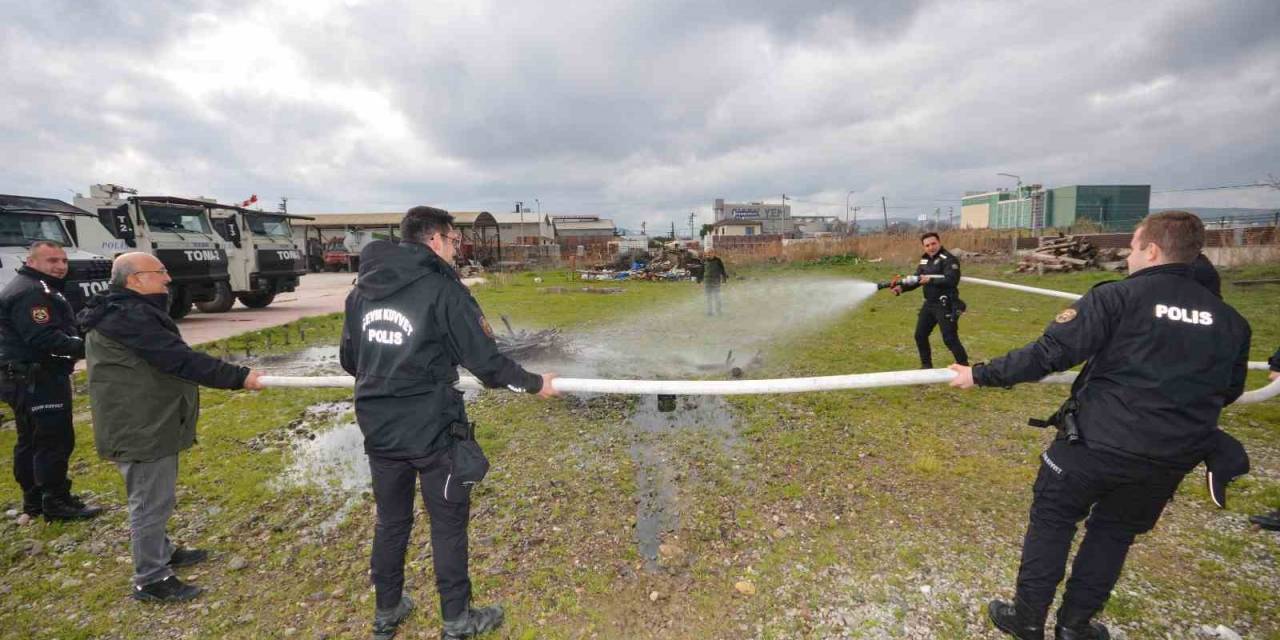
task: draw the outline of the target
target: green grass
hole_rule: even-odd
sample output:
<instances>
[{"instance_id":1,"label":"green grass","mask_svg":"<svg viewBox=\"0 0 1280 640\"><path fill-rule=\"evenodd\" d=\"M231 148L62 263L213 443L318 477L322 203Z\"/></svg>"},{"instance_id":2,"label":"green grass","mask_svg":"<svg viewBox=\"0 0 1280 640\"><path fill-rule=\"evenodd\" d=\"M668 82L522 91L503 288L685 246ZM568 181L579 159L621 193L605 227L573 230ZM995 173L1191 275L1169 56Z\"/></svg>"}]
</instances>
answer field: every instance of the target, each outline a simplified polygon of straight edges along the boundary
<instances>
[{"instance_id":1,"label":"green grass","mask_svg":"<svg viewBox=\"0 0 1280 640\"><path fill-rule=\"evenodd\" d=\"M1066 387L1028 385L1011 390L954 391L943 386L732 398L736 433L733 447L698 429L644 437L666 457L677 486L678 525L662 539L684 550L683 561L646 571L635 544L637 468L626 399L543 401L501 392L485 392L469 409L494 467L476 494L471 533L473 589L480 603L501 600L508 605L508 623L494 638L688 638L902 637L914 632L938 638L994 638L982 608L988 596L1010 596L1039 452L1051 434L1023 426L1028 416L1042 416L1058 406ZM213 548L216 561L182 573L211 591L191 606L143 607L125 599L130 572L122 484L114 467L95 458L85 399L77 398L76 486L113 509L88 524L0 524L0 637L285 637L365 637L373 606L366 571L374 515L366 496L331 534L316 529L343 501L329 492L277 488L273 480L291 460L288 450L267 453L246 444L263 433L280 433L311 404L350 396L337 390L245 392L203 391L199 445L182 455L179 506L169 531L178 541ZM1211 508L1198 481L1185 483L1155 532L1141 538L1103 617L1136 637L1180 637L1199 624L1226 624L1247 637L1280 637L1275 604L1278 537L1241 528L1244 515L1280 504L1280 401L1227 409L1221 423L1247 443L1257 472L1233 486L1227 511ZM506 313L518 326L576 328L640 322L649 308L698 296L698 287L677 283L581 283L558 272L516 275L475 290L491 322ZM920 294L896 298L883 293L817 331L770 345L757 376L831 374L915 368L917 362L910 334ZM1034 338L1065 302L968 284L961 335L975 360L995 357ZM278 352L336 341L341 319L331 316L205 346L214 355ZM421 606L404 628L405 637L433 637L439 623L424 516L419 519L408 551L407 581ZM1226 286L1225 295L1254 325L1253 359L1265 359L1280 341L1275 289ZM739 274L756 280L805 273L877 280L908 267L829 259L823 264L756 267ZM966 273L1080 293L1106 274L1008 275L1005 266L966 265ZM552 286L619 286L623 294L541 293ZM1223 280L1276 276L1278 267L1227 272ZM16 506L19 494L11 482L0 485L0 502ZM746 579L758 589L753 597L738 594L733 583ZM0 448L12 447L14 432L0 429ZM227 567L233 555L249 561L240 572ZM950 360L935 333L936 360ZM29 555L31 540L44 548Z\"/></svg>"}]
</instances>

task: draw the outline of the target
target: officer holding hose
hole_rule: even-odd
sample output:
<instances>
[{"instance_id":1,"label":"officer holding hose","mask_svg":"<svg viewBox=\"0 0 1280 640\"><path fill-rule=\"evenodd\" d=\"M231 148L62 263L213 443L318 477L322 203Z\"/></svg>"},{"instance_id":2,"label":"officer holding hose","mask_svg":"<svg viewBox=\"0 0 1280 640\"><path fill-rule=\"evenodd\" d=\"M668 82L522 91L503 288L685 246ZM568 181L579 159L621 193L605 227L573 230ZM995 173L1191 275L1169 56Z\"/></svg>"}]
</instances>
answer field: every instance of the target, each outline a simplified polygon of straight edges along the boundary
<instances>
[{"instance_id":1,"label":"officer holding hose","mask_svg":"<svg viewBox=\"0 0 1280 640\"><path fill-rule=\"evenodd\" d=\"M895 295L924 286L924 302L919 312L914 336L921 360L921 368L933 369L931 349L929 338L935 326L940 328L944 343L951 352L957 364L968 365L968 355L958 336L958 320L964 309L964 303L959 299L958 286L961 276L959 259L943 248L938 233L929 232L920 236L924 251L921 257L914 278L892 281L889 287Z\"/></svg>"},{"instance_id":2,"label":"officer holding hose","mask_svg":"<svg viewBox=\"0 0 1280 640\"><path fill-rule=\"evenodd\" d=\"M430 518L432 556L443 621L442 640L462 640L496 629L504 620L501 606L473 607L468 565L468 531L471 491L489 467L475 439L473 426L467 419L462 393L454 388L460 364L491 388L503 387L545 398L557 395L553 373L533 374L499 352L490 325L451 264L462 239L448 211L422 206L409 210L400 224L402 242L374 241L361 252L359 279L347 300L340 354L342 367L356 378L355 411L369 460L377 518L371 557L371 577L377 593L372 635L379 640L391 639L415 606L404 592L404 559L414 520L414 498L418 484Z\"/></svg>"},{"instance_id":3,"label":"officer holding hose","mask_svg":"<svg viewBox=\"0 0 1280 640\"><path fill-rule=\"evenodd\" d=\"M956 364L952 387L1009 387L1086 363L1062 409L1047 421L1063 430L1041 458L1013 603L992 600L987 611L996 628L1016 638L1042 640L1045 622L1079 522L1087 517L1086 529L1056 619L1055 639L1109 639L1108 629L1093 619L1109 598L1135 536L1151 530L1185 475L1203 460L1219 479L1210 476L1211 497L1222 506L1224 482L1248 469L1241 445L1216 427L1221 410L1244 392L1251 331L1243 317L1208 289L1197 285L1190 265L1204 244L1204 227L1198 217L1183 211L1168 211L1147 216L1133 234L1127 279L1097 286L1057 316L1037 341L972 369Z\"/></svg>"}]
</instances>

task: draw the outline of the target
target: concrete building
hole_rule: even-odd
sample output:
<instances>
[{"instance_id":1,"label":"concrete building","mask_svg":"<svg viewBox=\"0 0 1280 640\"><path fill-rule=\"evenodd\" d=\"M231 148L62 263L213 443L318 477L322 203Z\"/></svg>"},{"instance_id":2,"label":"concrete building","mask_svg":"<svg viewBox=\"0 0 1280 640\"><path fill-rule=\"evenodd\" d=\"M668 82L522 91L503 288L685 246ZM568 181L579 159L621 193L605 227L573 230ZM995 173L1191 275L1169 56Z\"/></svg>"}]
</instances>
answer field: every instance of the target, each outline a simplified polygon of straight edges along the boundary
<instances>
[{"instance_id":1,"label":"concrete building","mask_svg":"<svg viewBox=\"0 0 1280 640\"><path fill-rule=\"evenodd\" d=\"M759 202L749 203L727 203L722 199L714 199L714 205L715 223L727 220L752 221L759 221L764 234L789 236L796 232L792 218L790 205L782 204L767 204Z\"/></svg>"},{"instance_id":2,"label":"concrete building","mask_svg":"<svg viewBox=\"0 0 1280 640\"><path fill-rule=\"evenodd\" d=\"M348 248L358 250L359 245L375 239L399 240L399 224L404 216L404 212L371 212L367 213L333 213L307 214L311 219L290 220L295 239L307 248L308 262L314 267L327 247L334 241L348 240ZM454 225L463 236L462 254L464 258L480 261L500 260L505 237L500 238L498 224L489 212L456 212L451 212L454 217Z\"/></svg>"},{"instance_id":3,"label":"concrete building","mask_svg":"<svg viewBox=\"0 0 1280 640\"><path fill-rule=\"evenodd\" d=\"M843 220L836 216L793 216L791 220L797 235L801 237L824 237L844 233L846 228Z\"/></svg>"},{"instance_id":4,"label":"concrete building","mask_svg":"<svg viewBox=\"0 0 1280 640\"><path fill-rule=\"evenodd\" d=\"M550 216L529 211L495 213L491 214L498 224L503 244L516 245L548 246L556 244L556 232Z\"/></svg>"},{"instance_id":5,"label":"concrete building","mask_svg":"<svg viewBox=\"0 0 1280 640\"><path fill-rule=\"evenodd\" d=\"M754 236L765 235L763 221L757 220L737 220L730 219L717 222L713 224L711 235L713 237L736 236Z\"/></svg>"},{"instance_id":6,"label":"concrete building","mask_svg":"<svg viewBox=\"0 0 1280 640\"><path fill-rule=\"evenodd\" d=\"M594 239L594 241L606 241L617 235L616 228L613 221L595 216L552 216L551 220L554 226L556 236L560 239L562 244L573 239Z\"/></svg>"},{"instance_id":7,"label":"concrete building","mask_svg":"<svg viewBox=\"0 0 1280 640\"><path fill-rule=\"evenodd\" d=\"M961 228L1024 228L1028 229L1061 228L1082 225L1089 225L1111 231L1129 231L1148 213L1150 206L1150 185L1077 185L1046 189L1039 185L1026 185L1015 191L1002 190L991 192L966 194L962 199Z\"/></svg>"},{"instance_id":8,"label":"concrete building","mask_svg":"<svg viewBox=\"0 0 1280 640\"><path fill-rule=\"evenodd\" d=\"M563 255L608 254L608 243L618 235L613 221L589 215L571 216L551 216L555 230L556 238Z\"/></svg>"}]
</instances>

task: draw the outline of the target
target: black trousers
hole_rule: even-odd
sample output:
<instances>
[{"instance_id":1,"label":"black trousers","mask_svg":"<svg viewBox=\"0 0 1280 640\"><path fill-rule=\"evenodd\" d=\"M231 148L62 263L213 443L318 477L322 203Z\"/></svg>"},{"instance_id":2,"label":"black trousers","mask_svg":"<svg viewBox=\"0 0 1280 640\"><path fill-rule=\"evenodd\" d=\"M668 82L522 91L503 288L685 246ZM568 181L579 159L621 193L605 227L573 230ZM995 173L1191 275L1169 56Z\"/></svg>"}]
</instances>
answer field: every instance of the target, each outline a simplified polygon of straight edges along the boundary
<instances>
[{"instance_id":1,"label":"black trousers","mask_svg":"<svg viewBox=\"0 0 1280 640\"><path fill-rule=\"evenodd\" d=\"M1072 445L1057 439L1044 454L1034 489L1034 496L1018 576L1016 604L1029 619L1043 622L1064 574L1067 557L1079 522L1087 517L1086 533L1075 558L1057 619L1059 624L1078 626L1092 618L1104 605L1118 579L1129 548L1137 535L1151 530L1187 472L1094 450L1083 444Z\"/></svg>"},{"instance_id":2,"label":"black trousers","mask_svg":"<svg viewBox=\"0 0 1280 640\"><path fill-rule=\"evenodd\" d=\"M443 618L447 620L455 619L465 611L470 601L471 587L468 571L468 527L470 504L449 502L444 499L444 487L449 471L449 450L445 449L425 457L405 460L369 456L377 518L371 558L372 581L375 587L377 608L382 609L392 608L400 602L404 583L404 559L414 520L415 485L420 483L422 495L430 520L432 555Z\"/></svg>"},{"instance_id":3,"label":"black trousers","mask_svg":"<svg viewBox=\"0 0 1280 640\"><path fill-rule=\"evenodd\" d=\"M954 315L949 316L947 311L940 303L926 302L921 308L919 312L914 336L919 352L922 368L933 368L931 348L929 338L935 326L940 328L944 343L951 352L957 364L968 365L967 353L958 336L958 318Z\"/></svg>"},{"instance_id":4,"label":"black trousers","mask_svg":"<svg viewBox=\"0 0 1280 640\"><path fill-rule=\"evenodd\" d=\"M68 462L75 445L75 436L72 421L72 390L69 375L42 375L34 382L17 382L10 404L15 414L17 438L14 448L14 476L24 493L30 494L38 491L47 495L60 495L69 492Z\"/></svg>"}]
</instances>

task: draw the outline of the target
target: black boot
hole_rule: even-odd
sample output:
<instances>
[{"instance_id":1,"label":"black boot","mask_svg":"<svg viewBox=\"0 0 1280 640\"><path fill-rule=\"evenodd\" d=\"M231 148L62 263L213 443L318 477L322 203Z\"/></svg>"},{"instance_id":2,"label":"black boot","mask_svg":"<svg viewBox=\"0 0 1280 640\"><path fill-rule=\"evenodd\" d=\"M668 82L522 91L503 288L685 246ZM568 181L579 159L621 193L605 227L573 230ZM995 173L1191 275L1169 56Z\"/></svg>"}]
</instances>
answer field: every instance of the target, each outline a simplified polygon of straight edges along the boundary
<instances>
[{"instance_id":1,"label":"black boot","mask_svg":"<svg viewBox=\"0 0 1280 640\"><path fill-rule=\"evenodd\" d=\"M1055 640L1110 640L1111 636L1106 626L1099 622L1095 621L1089 621L1086 625L1080 626L1066 627L1060 624L1055 627Z\"/></svg>"},{"instance_id":2,"label":"black boot","mask_svg":"<svg viewBox=\"0 0 1280 640\"><path fill-rule=\"evenodd\" d=\"M190 549L182 547L177 547L174 551L170 559L167 564L171 567L178 568L191 566L205 561L208 557L208 551L200 549Z\"/></svg>"},{"instance_id":3,"label":"black boot","mask_svg":"<svg viewBox=\"0 0 1280 640\"><path fill-rule=\"evenodd\" d=\"M1042 621L1031 620L1032 616L1025 612L1020 611L1013 603L999 600L991 600L988 606L988 616L995 627L1004 633L1020 640L1044 640L1044 626Z\"/></svg>"},{"instance_id":4,"label":"black boot","mask_svg":"<svg viewBox=\"0 0 1280 640\"><path fill-rule=\"evenodd\" d=\"M1071 611L1067 606L1058 611L1055 629L1055 640L1110 640L1110 632L1102 623L1092 620L1093 613L1083 614Z\"/></svg>"},{"instance_id":5,"label":"black boot","mask_svg":"<svg viewBox=\"0 0 1280 640\"><path fill-rule=\"evenodd\" d=\"M415 606L412 600L406 595L402 595L402 599L397 606L387 609L376 609L373 627L373 639L378 640L390 640L395 634L398 627L408 616L413 610Z\"/></svg>"},{"instance_id":6,"label":"black boot","mask_svg":"<svg viewBox=\"0 0 1280 640\"><path fill-rule=\"evenodd\" d=\"M99 515L103 510L99 507L90 507L81 503L77 507L77 503L73 501L69 493L63 493L55 495L44 493L42 503L42 508L45 519L49 521L65 521L90 519Z\"/></svg>"},{"instance_id":7,"label":"black boot","mask_svg":"<svg viewBox=\"0 0 1280 640\"><path fill-rule=\"evenodd\" d=\"M203 592L203 588L183 582L175 576L170 576L164 580L141 586L135 585L132 596L136 600L150 602L179 602L192 600Z\"/></svg>"},{"instance_id":8,"label":"black boot","mask_svg":"<svg viewBox=\"0 0 1280 640\"><path fill-rule=\"evenodd\" d=\"M43 494L42 490L38 487L32 489L23 491L23 505L22 512L33 518L39 516L43 513L43 508L42 504Z\"/></svg>"},{"instance_id":9,"label":"black boot","mask_svg":"<svg viewBox=\"0 0 1280 640\"><path fill-rule=\"evenodd\" d=\"M442 640L464 640L492 630L498 628L503 622L503 611L500 605L480 608L470 608L457 618L444 621L442 636Z\"/></svg>"}]
</instances>

